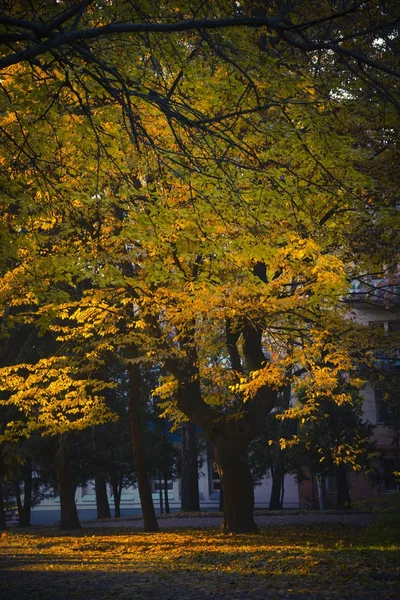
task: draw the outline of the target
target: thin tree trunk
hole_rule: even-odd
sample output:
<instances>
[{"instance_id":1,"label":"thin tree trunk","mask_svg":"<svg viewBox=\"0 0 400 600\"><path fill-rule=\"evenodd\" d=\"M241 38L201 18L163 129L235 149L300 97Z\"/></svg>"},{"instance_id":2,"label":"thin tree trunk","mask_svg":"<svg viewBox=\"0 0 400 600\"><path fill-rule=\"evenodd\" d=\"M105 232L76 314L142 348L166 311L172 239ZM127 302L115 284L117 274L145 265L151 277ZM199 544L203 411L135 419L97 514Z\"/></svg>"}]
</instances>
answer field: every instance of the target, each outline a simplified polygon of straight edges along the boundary
<instances>
[{"instance_id":1,"label":"thin tree trunk","mask_svg":"<svg viewBox=\"0 0 400 600\"><path fill-rule=\"evenodd\" d=\"M20 485L20 481L18 478L15 482L15 494L17 506L19 521L20 524L20 516L22 513L22 502Z\"/></svg>"},{"instance_id":2,"label":"thin tree trunk","mask_svg":"<svg viewBox=\"0 0 400 600\"><path fill-rule=\"evenodd\" d=\"M95 476L95 492L96 496L97 518L100 519L107 519L111 518L111 514L108 500L106 480L104 475L100 474Z\"/></svg>"},{"instance_id":3,"label":"thin tree trunk","mask_svg":"<svg viewBox=\"0 0 400 600\"><path fill-rule=\"evenodd\" d=\"M200 511L200 507L198 483L198 462L197 439L197 434L195 425L190 422L182 423L181 431L182 445L181 457L182 461L181 478L181 507L182 511L196 512Z\"/></svg>"},{"instance_id":4,"label":"thin tree trunk","mask_svg":"<svg viewBox=\"0 0 400 600\"><path fill-rule=\"evenodd\" d=\"M278 442L276 450L276 461L273 471L271 468L272 478L272 485L269 509L274 510L278 510L283 508L284 479L285 475L285 451ZM285 419L280 422L278 438L289 439L296 431L296 424L293 420ZM291 392L291 386L286 386L283 392L283 408L286 409L290 406Z\"/></svg>"},{"instance_id":5,"label":"thin tree trunk","mask_svg":"<svg viewBox=\"0 0 400 600\"><path fill-rule=\"evenodd\" d=\"M322 477L319 473L317 476L316 474L316 479L318 494L319 507L320 511L325 509L324 497L322 483Z\"/></svg>"},{"instance_id":6,"label":"thin tree trunk","mask_svg":"<svg viewBox=\"0 0 400 600\"><path fill-rule=\"evenodd\" d=\"M158 475L159 495L159 506L160 514L163 514L164 510L163 509L163 484L161 475L161 471L162 470L158 469Z\"/></svg>"},{"instance_id":7,"label":"thin tree trunk","mask_svg":"<svg viewBox=\"0 0 400 600\"><path fill-rule=\"evenodd\" d=\"M168 515L170 512L169 500L168 495L168 477L166 472L164 472L164 485L165 505L165 511Z\"/></svg>"},{"instance_id":8,"label":"thin tree trunk","mask_svg":"<svg viewBox=\"0 0 400 600\"><path fill-rule=\"evenodd\" d=\"M347 472L345 464L341 464L337 465L336 470L337 501L337 507L339 510L343 510L351 508L351 500L349 488L347 478Z\"/></svg>"},{"instance_id":9,"label":"thin tree trunk","mask_svg":"<svg viewBox=\"0 0 400 600\"><path fill-rule=\"evenodd\" d=\"M257 527L254 520L254 492L253 481L248 460L248 447L244 442L229 436L218 436L213 439L214 454L218 468L224 491L224 521L223 528L226 533L245 533L257 531Z\"/></svg>"},{"instance_id":10,"label":"thin tree trunk","mask_svg":"<svg viewBox=\"0 0 400 600\"><path fill-rule=\"evenodd\" d=\"M59 445L57 453L56 466L60 503L61 518L60 519L60 530L73 530L81 528L78 515L75 499L76 483L74 475L74 470L71 458L71 441L68 434L63 434L59 436Z\"/></svg>"},{"instance_id":11,"label":"thin tree trunk","mask_svg":"<svg viewBox=\"0 0 400 600\"><path fill-rule=\"evenodd\" d=\"M32 465L29 459L25 464L23 469L24 477L24 499L22 509L22 513L19 522L20 526L26 527L30 526L32 503L33 476L32 469Z\"/></svg>"},{"instance_id":12,"label":"thin tree trunk","mask_svg":"<svg viewBox=\"0 0 400 600\"><path fill-rule=\"evenodd\" d=\"M281 495L280 502L282 509L283 507L284 497L285 493L284 480L284 475L282 480Z\"/></svg>"},{"instance_id":13,"label":"thin tree trunk","mask_svg":"<svg viewBox=\"0 0 400 600\"><path fill-rule=\"evenodd\" d=\"M111 483L113 492L114 508L114 516L115 518L119 518L121 516L120 507L121 494L122 490L122 485L118 482L117 478L113 473L111 476Z\"/></svg>"},{"instance_id":14,"label":"thin tree trunk","mask_svg":"<svg viewBox=\"0 0 400 600\"><path fill-rule=\"evenodd\" d=\"M284 460L284 451L279 445L276 451L276 461L275 466L273 470L272 483L271 493L269 507L270 510L280 510L282 507L281 497L285 473Z\"/></svg>"},{"instance_id":15,"label":"thin tree trunk","mask_svg":"<svg viewBox=\"0 0 400 600\"><path fill-rule=\"evenodd\" d=\"M139 366L135 364L131 364L128 369L130 381L129 410L129 417L132 436L133 449L135 460L137 480L144 524L144 530L147 532L154 532L159 530L154 508L152 493L146 460L143 432L141 420L140 399L140 373Z\"/></svg>"}]
</instances>

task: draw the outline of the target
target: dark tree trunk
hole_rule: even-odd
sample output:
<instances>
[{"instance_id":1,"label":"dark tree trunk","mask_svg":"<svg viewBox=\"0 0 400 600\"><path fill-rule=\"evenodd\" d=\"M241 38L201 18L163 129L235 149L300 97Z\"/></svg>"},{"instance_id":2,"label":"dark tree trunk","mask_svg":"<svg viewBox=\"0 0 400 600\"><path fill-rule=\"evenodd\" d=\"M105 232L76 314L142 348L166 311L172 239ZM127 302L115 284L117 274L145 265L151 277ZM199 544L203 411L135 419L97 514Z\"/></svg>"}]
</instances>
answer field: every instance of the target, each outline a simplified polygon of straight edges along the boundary
<instances>
[{"instance_id":1,"label":"dark tree trunk","mask_svg":"<svg viewBox=\"0 0 400 600\"><path fill-rule=\"evenodd\" d=\"M114 508L114 517L118 519L121 515L120 508L120 504L122 489L122 482L118 480L118 479L113 473L111 476L111 484L113 492Z\"/></svg>"},{"instance_id":2,"label":"dark tree trunk","mask_svg":"<svg viewBox=\"0 0 400 600\"><path fill-rule=\"evenodd\" d=\"M166 472L164 472L164 489L165 507L165 511L168 515L170 512L169 500L168 495L168 476Z\"/></svg>"},{"instance_id":3,"label":"dark tree trunk","mask_svg":"<svg viewBox=\"0 0 400 600\"><path fill-rule=\"evenodd\" d=\"M187 339L181 341L185 352L185 360L167 360L166 365L179 382L177 393L177 406L192 422L198 424L205 432L213 445L215 459L224 491L224 530L228 533L242 533L253 532L257 530L253 515L254 507L254 496L253 481L248 461L248 447L250 440L264 432L266 415L276 403L277 392L268 386L262 386L246 404L241 418L229 414L222 416L204 401L201 394L199 364L195 343L195 327L192 332L187 334ZM262 350L262 331L255 330L249 323L239 324L240 332L232 331L233 327L227 321L228 348L232 357L232 363L240 367L238 357L234 352L234 347L241 331L243 338L242 346L248 371L260 370L267 359ZM259 277L265 279L265 265L256 265L254 272Z\"/></svg>"},{"instance_id":4,"label":"dark tree trunk","mask_svg":"<svg viewBox=\"0 0 400 600\"><path fill-rule=\"evenodd\" d=\"M281 491L281 497L280 502L282 509L283 507L284 498L285 492L284 482L284 478L283 476Z\"/></svg>"},{"instance_id":5,"label":"dark tree trunk","mask_svg":"<svg viewBox=\"0 0 400 600\"><path fill-rule=\"evenodd\" d=\"M219 511L222 512L224 511L224 494L223 490L222 481L220 481L220 487L219 506Z\"/></svg>"},{"instance_id":6,"label":"dark tree trunk","mask_svg":"<svg viewBox=\"0 0 400 600\"><path fill-rule=\"evenodd\" d=\"M141 419L140 386L140 372L138 364L131 364L129 367L130 389L129 402L129 416L136 469L137 480L144 524L144 530L147 532L154 532L159 530L155 513L149 476L146 461L145 448Z\"/></svg>"},{"instance_id":7,"label":"dark tree trunk","mask_svg":"<svg viewBox=\"0 0 400 600\"><path fill-rule=\"evenodd\" d=\"M61 518L60 519L60 530L73 530L81 528L78 516L75 500L76 483L74 475L74 469L71 457L71 441L68 434L62 434L59 438L59 445L57 453L56 466L60 503Z\"/></svg>"},{"instance_id":8,"label":"dark tree trunk","mask_svg":"<svg viewBox=\"0 0 400 600\"><path fill-rule=\"evenodd\" d=\"M316 508L316 501L315 492L316 494L315 486L316 480L314 475L312 471L310 473L311 488L312 500L312 509L315 510Z\"/></svg>"},{"instance_id":9,"label":"dark tree trunk","mask_svg":"<svg viewBox=\"0 0 400 600\"><path fill-rule=\"evenodd\" d=\"M274 470L272 470L272 485L269 508L271 510L278 510L283 508L284 485L285 469L285 451L278 442L276 449ZM296 425L295 421L289 419L285 419L280 422L278 438L289 439L296 431ZM291 396L291 387L287 385L283 392L283 403L282 407L285 409L289 408Z\"/></svg>"},{"instance_id":10,"label":"dark tree trunk","mask_svg":"<svg viewBox=\"0 0 400 600\"><path fill-rule=\"evenodd\" d=\"M347 477L347 472L345 464L339 464L336 468L336 475L337 497L337 508L340 510L348 509L351 508L351 500Z\"/></svg>"},{"instance_id":11,"label":"dark tree trunk","mask_svg":"<svg viewBox=\"0 0 400 600\"><path fill-rule=\"evenodd\" d=\"M23 482L23 502L21 491L20 482L18 479L15 483L15 489L18 511L19 527L29 527L30 525L32 502L32 484L33 486L32 467L30 461L27 461L23 466L22 470Z\"/></svg>"},{"instance_id":12,"label":"dark tree trunk","mask_svg":"<svg viewBox=\"0 0 400 600\"><path fill-rule=\"evenodd\" d=\"M196 428L193 423L187 422L181 426L182 448L181 459L182 463L181 474L181 507L182 511L200 511L198 480L198 464L197 435Z\"/></svg>"},{"instance_id":13,"label":"dark tree trunk","mask_svg":"<svg viewBox=\"0 0 400 600\"><path fill-rule=\"evenodd\" d=\"M5 506L3 494L2 483L0 479L0 530L5 530L6 528L6 523Z\"/></svg>"},{"instance_id":14,"label":"dark tree trunk","mask_svg":"<svg viewBox=\"0 0 400 600\"><path fill-rule=\"evenodd\" d=\"M275 466L273 470L272 482L272 486L269 507L270 510L278 510L282 508L282 491L284 483L285 472L284 459L284 450L278 445Z\"/></svg>"},{"instance_id":15,"label":"dark tree trunk","mask_svg":"<svg viewBox=\"0 0 400 600\"><path fill-rule=\"evenodd\" d=\"M97 518L100 519L107 519L111 518L111 514L108 500L107 491L106 480L104 475L100 474L95 476L95 492L96 496Z\"/></svg>"},{"instance_id":16,"label":"dark tree trunk","mask_svg":"<svg viewBox=\"0 0 400 600\"><path fill-rule=\"evenodd\" d=\"M32 466L29 460L24 467L24 500L22 509L22 513L20 519L20 525L25 527L30 525L31 514L32 504L32 497L33 479Z\"/></svg>"},{"instance_id":17,"label":"dark tree trunk","mask_svg":"<svg viewBox=\"0 0 400 600\"><path fill-rule=\"evenodd\" d=\"M159 494L159 510L160 514L163 514L164 510L163 509L163 483L161 475L161 471L159 468L158 472L158 476Z\"/></svg>"},{"instance_id":18,"label":"dark tree trunk","mask_svg":"<svg viewBox=\"0 0 400 600\"><path fill-rule=\"evenodd\" d=\"M17 506L19 521L19 525L20 523L20 516L22 513L22 502L20 485L20 481L19 479L15 481L15 494Z\"/></svg>"},{"instance_id":19,"label":"dark tree trunk","mask_svg":"<svg viewBox=\"0 0 400 600\"><path fill-rule=\"evenodd\" d=\"M224 491L224 531L228 533L245 533L257 531L257 527L254 520L254 492L253 481L248 461L248 445L237 438L229 436L218 436L213 439L214 453Z\"/></svg>"},{"instance_id":20,"label":"dark tree trunk","mask_svg":"<svg viewBox=\"0 0 400 600\"><path fill-rule=\"evenodd\" d=\"M5 473L2 452L0 447L0 530L6 530L6 522L5 505L3 493L3 481Z\"/></svg>"}]
</instances>

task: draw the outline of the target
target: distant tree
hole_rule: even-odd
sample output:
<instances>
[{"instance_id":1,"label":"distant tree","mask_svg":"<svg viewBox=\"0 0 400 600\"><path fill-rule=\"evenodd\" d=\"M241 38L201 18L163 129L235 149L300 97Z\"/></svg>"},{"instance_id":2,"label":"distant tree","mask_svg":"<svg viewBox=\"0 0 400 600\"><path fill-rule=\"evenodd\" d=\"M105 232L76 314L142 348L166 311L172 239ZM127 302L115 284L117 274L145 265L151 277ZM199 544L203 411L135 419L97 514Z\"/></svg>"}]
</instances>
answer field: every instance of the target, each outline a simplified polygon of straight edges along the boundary
<instances>
[{"instance_id":1,"label":"distant tree","mask_svg":"<svg viewBox=\"0 0 400 600\"><path fill-rule=\"evenodd\" d=\"M330 475L334 476L336 484L336 496L337 508L341 510L351 508L351 499L348 481L348 471L353 470L371 471L371 463L376 456L376 452L372 438L373 426L362 419L362 407L363 399L357 390L349 388L345 377L336 391L337 394L350 393L352 397L352 402L336 402L321 395L315 398L315 413L313 419L302 422L302 412L300 406L298 419L299 423L296 441L299 445L298 451L303 458L304 467L308 468L311 476L324 478ZM304 389L299 391L299 405L301 405L304 392ZM296 412L296 407L293 408L293 416Z\"/></svg>"}]
</instances>

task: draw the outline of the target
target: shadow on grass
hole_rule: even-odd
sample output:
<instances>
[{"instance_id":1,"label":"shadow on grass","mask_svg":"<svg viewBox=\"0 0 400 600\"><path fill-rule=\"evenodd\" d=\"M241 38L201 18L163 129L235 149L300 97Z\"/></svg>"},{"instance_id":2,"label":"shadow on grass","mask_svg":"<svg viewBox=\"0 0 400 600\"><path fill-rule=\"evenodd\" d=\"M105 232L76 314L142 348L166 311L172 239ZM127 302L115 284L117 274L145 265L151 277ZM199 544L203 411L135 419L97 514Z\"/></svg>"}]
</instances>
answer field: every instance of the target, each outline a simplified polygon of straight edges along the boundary
<instances>
[{"instance_id":1,"label":"shadow on grass","mask_svg":"<svg viewBox=\"0 0 400 600\"><path fill-rule=\"evenodd\" d=\"M305 525L263 529L258 535L226 536L213 530L171 530L153 534L146 534L130 530L111 531L101 530L69 534L53 531L8 534L1 539L0 587L2 600L37 600L91 599L102 600L116 597L120 600L158 600L265 599L315 600L325 598L353 600L367 600L399 598L399 547L370 547L363 542L365 534L350 525Z\"/></svg>"}]
</instances>

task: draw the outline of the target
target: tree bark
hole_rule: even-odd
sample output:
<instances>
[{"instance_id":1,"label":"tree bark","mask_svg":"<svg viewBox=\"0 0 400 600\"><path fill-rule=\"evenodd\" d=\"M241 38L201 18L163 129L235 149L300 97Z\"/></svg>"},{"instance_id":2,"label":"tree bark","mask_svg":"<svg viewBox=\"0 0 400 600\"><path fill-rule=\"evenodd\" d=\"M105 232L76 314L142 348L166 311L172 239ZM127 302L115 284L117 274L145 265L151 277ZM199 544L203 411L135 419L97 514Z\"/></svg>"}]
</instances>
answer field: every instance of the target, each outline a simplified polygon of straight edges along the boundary
<instances>
[{"instance_id":1,"label":"tree bark","mask_svg":"<svg viewBox=\"0 0 400 600\"><path fill-rule=\"evenodd\" d=\"M7 526L6 524L6 520L5 505L3 491L3 481L5 473L3 457L2 453L2 449L0 446L0 530L5 530Z\"/></svg>"},{"instance_id":2,"label":"tree bark","mask_svg":"<svg viewBox=\"0 0 400 600\"><path fill-rule=\"evenodd\" d=\"M32 500L33 478L32 467L30 460L28 460L24 468L24 498L22 514L20 520L20 525L26 527L31 525L30 520L31 518Z\"/></svg>"},{"instance_id":3,"label":"tree bark","mask_svg":"<svg viewBox=\"0 0 400 600\"><path fill-rule=\"evenodd\" d=\"M339 510L343 510L351 508L351 500L347 477L347 472L345 464L339 464L336 468L336 475L337 497L337 507Z\"/></svg>"},{"instance_id":4,"label":"tree bark","mask_svg":"<svg viewBox=\"0 0 400 600\"><path fill-rule=\"evenodd\" d=\"M278 445L277 451L275 467L274 467L272 479L272 486L269 507L270 510L278 510L282 508L282 492L284 481L285 474L284 457L284 450Z\"/></svg>"},{"instance_id":5,"label":"tree bark","mask_svg":"<svg viewBox=\"0 0 400 600\"><path fill-rule=\"evenodd\" d=\"M168 515L170 512L170 508L168 494L168 476L166 472L164 472L164 489L165 507L165 511Z\"/></svg>"},{"instance_id":6,"label":"tree bark","mask_svg":"<svg viewBox=\"0 0 400 600\"><path fill-rule=\"evenodd\" d=\"M95 488L96 498L97 514L97 518L100 519L107 518L107 519L111 518L111 514L108 500L107 491L106 480L104 475L100 474L95 476Z\"/></svg>"},{"instance_id":7,"label":"tree bark","mask_svg":"<svg viewBox=\"0 0 400 600\"><path fill-rule=\"evenodd\" d=\"M276 391L267 386L262 386L252 398L246 403L241 416L220 413L204 402L201 394L199 362L194 341L194 330L183 343L186 355L185 360L166 360L166 366L178 381L177 406L192 422L202 427L213 445L214 454L224 492L224 531L228 533L238 533L253 532L257 530L253 515L254 507L254 496L253 481L248 461L248 447L250 440L264 432L266 415L276 403ZM260 369L266 360L262 350L262 332L247 324L239 326L243 337L243 352L248 370L251 371ZM232 331L232 324L227 322L226 331L229 336L229 347L233 362L239 367L237 357L234 353L234 346L239 336L238 332ZM256 265L256 275L261 278L265 276L265 265Z\"/></svg>"},{"instance_id":8,"label":"tree bark","mask_svg":"<svg viewBox=\"0 0 400 600\"><path fill-rule=\"evenodd\" d=\"M129 418L132 436L133 449L135 461L138 486L144 524L144 530L147 532L154 532L159 530L154 508L152 493L146 459L144 440L141 419L140 394L140 372L138 364L130 364L128 368L130 383L129 406Z\"/></svg>"},{"instance_id":9,"label":"tree bark","mask_svg":"<svg viewBox=\"0 0 400 600\"><path fill-rule=\"evenodd\" d=\"M73 530L81 528L75 501L76 482L74 475L74 470L71 457L71 441L68 434L63 434L59 436L59 445L56 460L56 468L60 501L60 511L61 509L60 526L60 530Z\"/></svg>"},{"instance_id":10,"label":"tree bark","mask_svg":"<svg viewBox=\"0 0 400 600\"><path fill-rule=\"evenodd\" d=\"M0 530L5 530L6 528L6 523L5 506L3 494L2 483L0 479Z\"/></svg>"},{"instance_id":11,"label":"tree bark","mask_svg":"<svg viewBox=\"0 0 400 600\"><path fill-rule=\"evenodd\" d=\"M164 511L163 506L163 484L160 467L158 470L158 475L159 495L159 510L160 514L163 514Z\"/></svg>"},{"instance_id":12,"label":"tree bark","mask_svg":"<svg viewBox=\"0 0 400 600\"><path fill-rule=\"evenodd\" d=\"M122 486L115 475L113 473L111 476L111 484L113 492L114 508L114 516L115 518L119 518L121 516L120 507L121 494L122 490Z\"/></svg>"},{"instance_id":13,"label":"tree bark","mask_svg":"<svg viewBox=\"0 0 400 600\"><path fill-rule=\"evenodd\" d=\"M224 494L223 489L222 482L220 479L220 487L219 506L219 511L222 512L223 512L224 508Z\"/></svg>"},{"instance_id":14,"label":"tree bark","mask_svg":"<svg viewBox=\"0 0 400 600\"><path fill-rule=\"evenodd\" d=\"M29 527L30 525L32 502L32 487L33 485L32 468L31 462L29 460L22 466L23 488L23 500L22 502L21 493L20 480L15 481L15 488L18 511L18 519L20 527Z\"/></svg>"},{"instance_id":15,"label":"tree bark","mask_svg":"<svg viewBox=\"0 0 400 600\"><path fill-rule=\"evenodd\" d=\"M182 446L181 451L182 468L181 469L181 507L182 511L195 512L200 511L199 490L198 485L198 464L197 435L196 428L193 423L187 422L182 424L181 429Z\"/></svg>"},{"instance_id":16,"label":"tree bark","mask_svg":"<svg viewBox=\"0 0 400 600\"><path fill-rule=\"evenodd\" d=\"M237 437L226 435L218 435L212 440L215 457L224 492L224 517L223 528L226 533L245 533L257 531L257 527L254 520L254 492L253 481L248 460L248 444Z\"/></svg>"}]
</instances>

